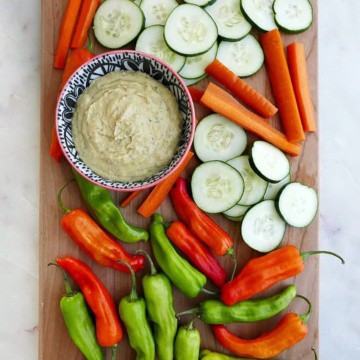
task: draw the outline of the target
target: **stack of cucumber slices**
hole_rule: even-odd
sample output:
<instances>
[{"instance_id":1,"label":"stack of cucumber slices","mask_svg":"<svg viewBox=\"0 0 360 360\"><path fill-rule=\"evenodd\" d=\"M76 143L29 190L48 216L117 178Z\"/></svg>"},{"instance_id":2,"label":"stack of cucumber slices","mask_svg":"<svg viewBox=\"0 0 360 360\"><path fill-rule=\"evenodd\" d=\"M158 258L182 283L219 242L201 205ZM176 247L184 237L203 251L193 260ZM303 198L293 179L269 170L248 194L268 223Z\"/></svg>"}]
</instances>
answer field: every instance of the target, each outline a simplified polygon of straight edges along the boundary
<instances>
[{"instance_id":1,"label":"stack of cucumber slices","mask_svg":"<svg viewBox=\"0 0 360 360\"><path fill-rule=\"evenodd\" d=\"M241 230L243 240L252 248L261 252L268 252L276 248L282 241L287 224L294 227L307 227L315 217L318 206L318 198L315 190L298 182L291 182L289 161L284 153L274 146L264 141L255 141L249 151L249 155L243 154L247 146L247 136L243 129L220 115L212 114L202 120L195 131L194 144L195 151L200 160L205 162L195 169L191 182L193 198L197 205L204 211L210 213L221 213L231 221L242 221Z\"/></svg>"}]
</instances>

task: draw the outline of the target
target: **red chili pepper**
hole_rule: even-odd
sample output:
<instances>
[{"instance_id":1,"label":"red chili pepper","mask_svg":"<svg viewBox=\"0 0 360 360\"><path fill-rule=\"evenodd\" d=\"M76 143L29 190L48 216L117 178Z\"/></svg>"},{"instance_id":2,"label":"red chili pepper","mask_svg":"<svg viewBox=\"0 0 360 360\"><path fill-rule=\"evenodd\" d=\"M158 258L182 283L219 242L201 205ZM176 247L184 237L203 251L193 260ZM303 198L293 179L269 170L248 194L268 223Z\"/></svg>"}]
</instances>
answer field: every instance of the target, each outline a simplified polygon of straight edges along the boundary
<instances>
[{"instance_id":1,"label":"red chili pepper","mask_svg":"<svg viewBox=\"0 0 360 360\"><path fill-rule=\"evenodd\" d=\"M304 261L311 255L324 253L338 257L344 265L344 260L338 255L334 253L326 251L311 251L302 253L295 247L290 245L274 251L266 255L250 260L233 280L225 284L221 290L221 299L225 304L230 306L236 303L250 298L258 293L267 289L279 282L294 276L302 272L304 268Z\"/></svg>"},{"instance_id":2,"label":"red chili pepper","mask_svg":"<svg viewBox=\"0 0 360 360\"><path fill-rule=\"evenodd\" d=\"M125 249L116 241L112 238L84 211L80 209L71 210L62 203L61 196L63 191L68 184L67 184L60 190L58 198L59 204L66 214L61 220L62 227L65 231L80 248L97 263L101 265L113 268L122 272L130 273L130 272L127 266L117 262L120 260L127 262L134 270L136 272L144 268L145 258L141 255L133 256L127 253Z\"/></svg>"},{"instance_id":3,"label":"red chili pepper","mask_svg":"<svg viewBox=\"0 0 360 360\"><path fill-rule=\"evenodd\" d=\"M172 241L190 260L194 265L216 285L220 287L225 284L226 277L226 273L218 261L210 250L194 236L184 224L178 221L176 221L171 224L167 230L167 234Z\"/></svg>"},{"instance_id":4,"label":"red chili pepper","mask_svg":"<svg viewBox=\"0 0 360 360\"><path fill-rule=\"evenodd\" d=\"M72 257L58 258L57 261L58 265L68 273L75 280L84 296L87 303L91 309L95 316L96 324L96 333L99 344L104 347L109 347L116 346L122 339L123 333L117 313L116 307L114 301L109 292L89 267L81 261Z\"/></svg>"}]
</instances>

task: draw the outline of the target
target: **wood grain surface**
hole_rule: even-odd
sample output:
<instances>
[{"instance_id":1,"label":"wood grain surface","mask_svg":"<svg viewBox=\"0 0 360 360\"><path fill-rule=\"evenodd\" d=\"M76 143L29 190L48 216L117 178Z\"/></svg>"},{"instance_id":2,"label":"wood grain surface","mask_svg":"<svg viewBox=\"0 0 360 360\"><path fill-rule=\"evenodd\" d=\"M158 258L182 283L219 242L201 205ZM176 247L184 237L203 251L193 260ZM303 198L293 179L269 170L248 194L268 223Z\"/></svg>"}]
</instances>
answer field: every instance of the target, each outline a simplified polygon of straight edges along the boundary
<instances>
[{"instance_id":1,"label":"wood grain surface","mask_svg":"<svg viewBox=\"0 0 360 360\"><path fill-rule=\"evenodd\" d=\"M69 255L79 258L92 267L95 272L114 296L116 303L130 291L130 277L114 270L97 265L84 255L60 227L60 220L63 214L56 201L57 192L66 181L72 178L69 166L64 159L60 165L51 159L48 154L51 138L51 131L54 121L54 112L61 79L61 71L53 69L52 64L61 19L67 0L42 0L42 25L41 108L40 195L40 240L39 244L40 260L39 349L39 360L79 360L83 358L72 342L64 325L58 303L64 293L64 285L60 274L55 267L48 268L47 264L59 257ZM306 339L280 355L275 359L300 360L313 360L312 347L318 348L318 296L319 264L317 256L306 261L305 271L298 276L276 286L261 296L274 293L291 283L296 285L299 293L308 297L313 302L314 310L309 322L309 332ZM291 160L291 174L293 179L318 188L318 134L308 134L300 156ZM305 44L312 95L316 113L317 112L317 0L312 0L315 17L312 27L304 34L288 36L283 34L284 43L301 42ZM318 217L307 229L297 229L288 227L282 245L293 244L304 250L316 249L318 245ZM245 245L240 236L240 225L229 221L220 215L212 216L234 238L236 254L240 267L252 257L259 255ZM254 324L232 324L229 329L246 338L254 337L273 328L283 314L272 319ZM135 212L149 191L141 193L124 212L125 218L134 224L145 227L149 226L149 220L143 218ZM260 72L246 81L273 102L273 97L265 67ZM208 348L227 353L215 340L209 327L196 320L202 336L202 348ZM73 208L79 207L85 208L75 183L64 192L64 201ZM189 299L174 289L176 311L182 311L192 307L205 298ZM135 359L135 354L129 346L126 336L118 348L117 359L126 360ZM176 219L171 203L167 198L158 211L169 221ZM306 308L306 304L300 299L291 303L290 310L302 313ZM198 163L198 159L193 159L183 176L189 177ZM150 249L149 244L125 245L128 251L132 252L139 248ZM196 115L200 119L209 112L196 104ZM233 262L229 259L220 260L229 273ZM113 195L117 203L127 195L118 193ZM197 87L204 89L209 80L204 80ZM277 127L281 128L277 117L271 120ZM96 54L105 51L100 46L96 46ZM110 360L110 350L106 357ZM252 31L257 36L258 32Z\"/></svg>"}]
</instances>

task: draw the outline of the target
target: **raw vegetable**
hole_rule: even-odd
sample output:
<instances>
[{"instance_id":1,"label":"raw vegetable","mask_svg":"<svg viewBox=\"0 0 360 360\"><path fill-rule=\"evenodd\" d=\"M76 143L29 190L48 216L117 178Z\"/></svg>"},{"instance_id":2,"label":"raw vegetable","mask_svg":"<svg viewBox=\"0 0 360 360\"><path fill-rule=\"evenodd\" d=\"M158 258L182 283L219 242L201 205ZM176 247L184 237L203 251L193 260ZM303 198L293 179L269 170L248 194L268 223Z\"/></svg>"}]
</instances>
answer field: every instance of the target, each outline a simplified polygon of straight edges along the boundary
<instances>
[{"instance_id":1,"label":"raw vegetable","mask_svg":"<svg viewBox=\"0 0 360 360\"><path fill-rule=\"evenodd\" d=\"M200 332L195 328L193 324L193 320L188 324L180 327L176 336L174 347L174 355L175 360L198 360L199 356L201 341Z\"/></svg>"},{"instance_id":2,"label":"raw vegetable","mask_svg":"<svg viewBox=\"0 0 360 360\"><path fill-rule=\"evenodd\" d=\"M130 345L135 351L137 359L152 360L155 358L155 344L151 329L147 319L145 299L139 296L136 289L136 276L134 271L130 265L125 262L121 261L123 264L128 266L132 279L132 285L130 294L127 296L122 298L119 304L119 314L126 328L129 339Z\"/></svg>"},{"instance_id":3,"label":"raw vegetable","mask_svg":"<svg viewBox=\"0 0 360 360\"><path fill-rule=\"evenodd\" d=\"M264 34L260 39L265 55L266 65L270 81L276 102L279 109L281 122L284 128L287 139L291 142L297 142L305 139L304 133L302 127L300 116L296 101L294 90L292 84L288 66L286 60L285 54L281 37L279 30L276 29Z\"/></svg>"},{"instance_id":4,"label":"raw vegetable","mask_svg":"<svg viewBox=\"0 0 360 360\"><path fill-rule=\"evenodd\" d=\"M173 68L176 72L180 71L183 67L185 63L185 57L184 57L173 52L167 45L164 39L164 26L159 25L155 25L149 27L142 32L138 38L135 49L149 54L154 56L158 58Z\"/></svg>"},{"instance_id":5,"label":"raw vegetable","mask_svg":"<svg viewBox=\"0 0 360 360\"><path fill-rule=\"evenodd\" d=\"M207 73L212 76L222 84L228 88L234 95L262 116L266 118L270 118L274 116L277 112L277 108L272 104L258 92L247 84L245 81L237 77L235 73L233 72L217 59L206 68Z\"/></svg>"},{"instance_id":6,"label":"raw vegetable","mask_svg":"<svg viewBox=\"0 0 360 360\"><path fill-rule=\"evenodd\" d=\"M245 151L247 144L247 136L244 130L239 126L222 116L215 114L211 114L203 119L196 129L194 137L194 146L196 154L201 161L205 162L215 160L226 161L240 155Z\"/></svg>"},{"instance_id":7,"label":"raw vegetable","mask_svg":"<svg viewBox=\"0 0 360 360\"><path fill-rule=\"evenodd\" d=\"M214 84L210 82L201 100L202 104L203 104L214 111L228 118L244 128L244 129L253 133L293 156L299 156L301 149L300 145L289 142L283 134L274 128L264 119L248 110L234 99L234 98L222 89Z\"/></svg>"},{"instance_id":8,"label":"raw vegetable","mask_svg":"<svg viewBox=\"0 0 360 360\"><path fill-rule=\"evenodd\" d=\"M290 173L286 178L281 181L277 183L269 183L264 198L264 200L275 200L277 196L278 193L283 186L291 182L291 178Z\"/></svg>"},{"instance_id":9,"label":"raw vegetable","mask_svg":"<svg viewBox=\"0 0 360 360\"><path fill-rule=\"evenodd\" d=\"M245 214L241 227L241 234L244 241L251 248L260 252L268 252L274 250L281 242L284 236L286 228L286 224L279 215L276 210L275 203L273 200L265 200L254 206Z\"/></svg>"},{"instance_id":10,"label":"raw vegetable","mask_svg":"<svg viewBox=\"0 0 360 360\"><path fill-rule=\"evenodd\" d=\"M55 124L53 125L52 132L51 144L50 146L49 153L52 158L59 163L60 163L62 158L64 155L57 136L57 132Z\"/></svg>"},{"instance_id":11,"label":"raw vegetable","mask_svg":"<svg viewBox=\"0 0 360 360\"><path fill-rule=\"evenodd\" d=\"M143 28L145 19L143 14L139 7L136 4L129 0L107 0L102 3L95 14L94 23L94 32L99 43L108 48L114 49L121 48L136 38ZM124 27L124 20L126 24Z\"/></svg>"},{"instance_id":12,"label":"raw vegetable","mask_svg":"<svg viewBox=\"0 0 360 360\"><path fill-rule=\"evenodd\" d=\"M232 41L237 41L241 39L247 35L250 31L252 27L250 23L245 19L242 13L240 8L240 4L241 0L217 0L211 5L204 8L210 15L214 20L218 28L218 32L221 37L225 40Z\"/></svg>"},{"instance_id":13,"label":"raw vegetable","mask_svg":"<svg viewBox=\"0 0 360 360\"><path fill-rule=\"evenodd\" d=\"M295 246L289 245L285 247L274 251L266 255L252 259L244 266L240 272L234 279L223 286L221 290L221 300L227 305L233 305L240 301L246 300L259 293L266 290L280 281L290 278L299 274L304 270L304 261L312 255L324 253L339 258L344 265L345 261L340 256L334 253L326 251L311 251L300 253Z\"/></svg>"},{"instance_id":14,"label":"raw vegetable","mask_svg":"<svg viewBox=\"0 0 360 360\"><path fill-rule=\"evenodd\" d=\"M261 0L263 1L255 0L241 0L241 9L243 13L247 20L255 26L262 31L269 31L277 28L274 18L273 6L274 0Z\"/></svg>"},{"instance_id":15,"label":"raw vegetable","mask_svg":"<svg viewBox=\"0 0 360 360\"><path fill-rule=\"evenodd\" d=\"M292 182L283 187L278 194L276 203L277 209L282 218L291 226L302 228L308 226L314 219L318 209L318 197L316 191L312 188L297 182Z\"/></svg>"},{"instance_id":16,"label":"raw vegetable","mask_svg":"<svg viewBox=\"0 0 360 360\"><path fill-rule=\"evenodd\" d=\"M143 203L138 210L138 213L145 217L150 217L158 208L162 203L170 191L177 179L181 174L184 170L194 155L190 150L186 157L176 170L169 176L163 181L157 185L155 187L150 194Z\"/></svg>"},{"instance_id":17,"label":"raw vegetable","mask_svg":"<svg viewBox=\"0 0 360 360\"><path fill-rule=\"evenodd\" d=\"M200 360L250 360L248 359L235 357L223 354L208 350L204 349L200 351Z\"/></svg>"},{"instance_id":18,"label":"raw vegetable","mask_svg":"<svg viewBox=\"0 0 360 360\"><path fill-rule=\"evenodd\" d=\"M306 31L311 25L313 21L313 11L312 6L309 0L275 0L273 5L273 9L275 14L275 21L277 25L282 31L290 33L300 33Z\"/></svg>"},{"instance_id":19,"label":"raw vegetable","mask_svg":"<svg viewBox=\"0 0 360 360\"><path fill-rule=\"evenodd\" d=\"M69 51L71 39L76 25L77 18L80 8L82 0L68 0L67 6L60 26L58 43L55 51L54 62L53 67L60 69L64 69L68 52Z\"/></svg>"},{"instance_id":20,"label":"raw vegetable","mask_svg":"<svg viewBox=\"0 0 360 360\"><path fill-rule=\"evenodd\" d=\"M312 132L316 131L316 123L310 89L309 80L307 69L304 44L294 43L287 46L287 58L292 82L303 127L304 131L308 132Z\"/></svg>"},{"instance_id":21,"label":"raw vegetable","mask_svg":"<svg viewBox=\"0 0 360 360\"><path fill-rule=\"evenodd\" d=\"M95 317L97 340L100 346L107 347L112 347L115 351L117 344L123 339L123 333L117 313L115 304L113 299L109 292L90 268L90 267L81 261L72 257L57 258L57 264L73 278L80 288L82 293L84 296L87 304L91 310Z\"/></svg>"},{"instance_id":22,"label":"raw vegetable","mask_svg":"<svg viewBox=\"0 0 360 360\"><path fill-rule=\"evenodd\" d=\"M129 195L125 198L121 204L121 207L127 207L139 194L140 196L141 190L136 190L138 191L134 191L129 194L131 195Z\"/></svg>"},{"instance_id":23,"label":"raw vegetable","mask_svg":"<svg viewBox=\"0 0 360 360\"><path fill-rule=\"evenodd\" d=\"M72 36L71 47L73 49L83 48L87 39L89 30L91 26L96 12L102 0L82 0L82 3L79 16L76 25L73 37Z\"/></svg>"},{"instance_id":24,"label":"raw vegetable","mask_svg":"<svg viewBox=\"0 0 360 360\"><path fill-rule=\"evenodd\" d=\"M226 277L226 273L214 255L201 241L194 236L184 224L178 221L175 221L167 228L166 233L170 239L182 253L184 253L193 265L217 286L220 287L225 284Z\"/></svg>"},{"instance_id":25,"label":"raw vegetable","mask_svg":"<svg viewBox=\"0 0 360 360\"><path fill-rule=\"evenodd\" d=\"M247 35L246 37L238 41L222 41L219 45L217 56L217 59L227 67L239 77L248 77L253 75L259 71L263 65L264 61L264 53L259 43L253 35Z\"/></svg>"},{"instance_id":26,"label":"raw vegetable","mask_svg":"<svg viewBox=\"0 0 360 360\"><path fill-rule=\"evenodd\" d=\"M252 358L266 359L274 357L304 339L308 333L308 329L306 325L312 311L312 306L309 300L302 296L298 296L305 300L309 306L307 313L300 315L293 313L287 313L271 331L264 333L256 339L246 340L236 336L226 329L224 325L212 325L212 329L216 338L220 343L223 346L234 353L239 356L246 356Z\"/></svg>"},{"instance_id":27,"label":"raw vegetable","mask_svg":"<svg viewBox=\"0 0 360 360\"><path fill-rule=\"evenodd\" d=\"M200 78L190 79L182 78L182 79L187 86L191 86L196 84L207 77L207 74L204 75L199 77Z\"/></svg>"},{"instance_id":28,"label":"raw vegetable","mask_svg":"<svg viewBox=\"0 0 360 360\"><path fill-rule=\"evenodd\" d=\"M252 168L256 174L257 174L266 181L271 183L275 183L279 182L285 178L290 172L290 164L285 154L277 148L269 143L262 141L255 141L252 146L250 152L249 161Z\"/></svg>"},{"instance_id":29,"label":"raw vegetable","mask_svg":"<svg viewBox=\"0 0 360 360\"><path fill-rule=\"evenodd\" d=\"M142 0L140 4L140 8L143 12L145 17L145 28L155 25L165 25L167 19L173 9L179 5L176 0Z\"/></svg>"},{"instance_id":30,"label":"raw vegetable","mask_svg":"<svg viewBox=\"0 0 360 360\"><path fill-rule=\"evenodd\" d=\"M204 93L204 92L194 87L189 86L188 89L192 98L193 101L199 103L200 103L200 100Z\"/></svg>"},{"instance_id":31,"label":"raw vegetable","mask_svg":"<svg viewBox=\"0 0 360 360\"><path fill-rule=\"evenodd\" d=\"M166 42L171 49L176 52L183 55L190 56L200 55L208 51L213 46L217 39L218 34L216 24L206 11L198 6L189 4L184 4L175 8L171 13L166 22L164 34Z\"/></svg>"},{"instance_id":32,"label":"raw vegetable","mask_svg":"<svg viewBox=\"0 0 360 360\"><path fill-rule=\"evenodd\" d=\"M130 243L135 243L141 241L147 241L149 236L147 230L135 227L127 223L118 207L115 204L109 190L96 185L83 177L75 170L73 172L83 199L85 202L92 216L102 227L119 240Z\"/></svg>"},{"instance_id":33,"label":"raw vegetable","mask_svg":"<svg viewBox=\"0 0 360 360\"><path fill-rule=\"evenodd\" d=\"M209 213L219 213L227 210L231 208L239 202L244 192L244 180L237 170L235 170L232 166L220 161L211 161L202 164L196 168L192 176L191 182L191 186L193 198L196 204L200 209Z\"/></svg>"},{"instance_id":34,"label":"raw vegetable","mask_svg":"<svg viewBox=\"0 0 360 360\"><path fill-rule=\"evenodd\" d=\"M218 0L184 0L185 3L192 4L203 7L210 5L216 1Z\"/></svg>"},{"instance_id":35,"label":"raw vegetable","mask_svg":"<svg viewBox=\"0 0 360 360\"><path fill-rule=\"evenodd\" d=\"M267 189L268 183L257 175L252 169L249 162L249 156L243 155L235 158L228 161L228 164L236 169L241 175L244 181L244 192L241 198L238 203L239 205L248 206L253 205L261 201Z\"/></svg>"},{"instance_id":36,"label":"raw vegetable","mask_svg":"<svg viewBox=\"0 0 360 360\"><path fill-rule=\"evenodd\" d=\"M231 220L236 219L238 219L233 221L240 221L243 217L247 211L250 207L251 206L245 206L236 204L233 208L232 208L222 213Z\"/></svg>"}]
</instances>

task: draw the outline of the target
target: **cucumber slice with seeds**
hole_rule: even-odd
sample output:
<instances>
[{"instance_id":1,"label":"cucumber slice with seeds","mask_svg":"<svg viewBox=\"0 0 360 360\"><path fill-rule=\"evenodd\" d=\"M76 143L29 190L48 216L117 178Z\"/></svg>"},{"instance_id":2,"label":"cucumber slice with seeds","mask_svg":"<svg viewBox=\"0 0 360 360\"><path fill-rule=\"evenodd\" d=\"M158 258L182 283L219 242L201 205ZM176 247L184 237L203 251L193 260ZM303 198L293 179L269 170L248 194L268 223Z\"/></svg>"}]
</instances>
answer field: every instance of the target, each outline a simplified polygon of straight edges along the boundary
<instances>
[{"instance_id":1,"label":"cucumber slice with seeds","mask_svg":"<svg viewBox=\"0 0 360 360\"><path fill-rule=\"evenodd\" d=\"M179 5L176 0L142 0L139 8L143 11L145 18L145 27L149 27L155 25L165 25L167 19L173 9Z\"/></svg>"},{"instance_id":2,"label":"cucumber slice with seeds","mask_svg":"<svg viewBox=\"0 0 360 360\"><path fill-rule=\"evenodd\" d=\"M212 4L216 2L218 0L184 0L185 3L190 4L196 5L202 7L204 7Z\"/></svg>"},{"instance_id":3,"label":"cucumber slice with seeds","mask_svg":"<svg viewBox=\"0 0 360 360\"><path fill-rule=\"evenodd\" d=\"M263 31L269 31L277 28L274 17L273 6L274 0L241 0L241 9L245 17L251 23L259 29Z\"/></svg>"},{"instance_id":4,"label":"cucumber slice with seeds","mask_svg":"<svg viewBox=\"0 0 360 360\"><path fill-rule=\"evenodd\" d=\"M285 185L291 182L291 178L290 173L288 176L281 181L277 183L269 183L269 184L264 197L264 200L275 200L279 192L282 188Z\"/></svg>"}]
</instances>

